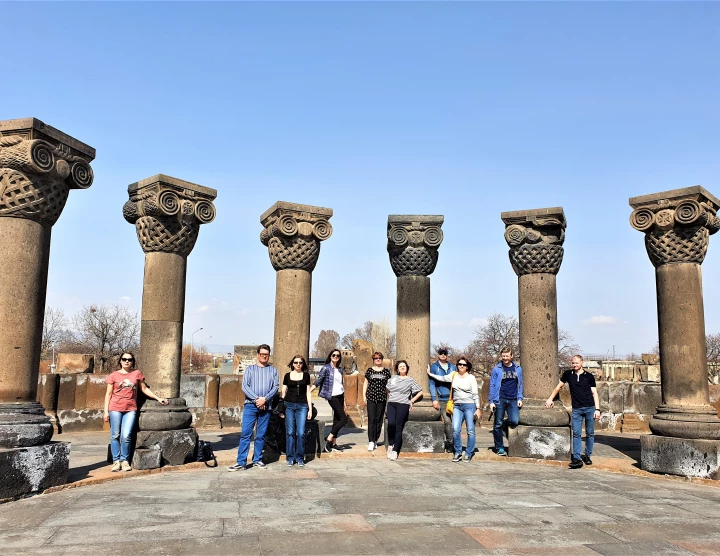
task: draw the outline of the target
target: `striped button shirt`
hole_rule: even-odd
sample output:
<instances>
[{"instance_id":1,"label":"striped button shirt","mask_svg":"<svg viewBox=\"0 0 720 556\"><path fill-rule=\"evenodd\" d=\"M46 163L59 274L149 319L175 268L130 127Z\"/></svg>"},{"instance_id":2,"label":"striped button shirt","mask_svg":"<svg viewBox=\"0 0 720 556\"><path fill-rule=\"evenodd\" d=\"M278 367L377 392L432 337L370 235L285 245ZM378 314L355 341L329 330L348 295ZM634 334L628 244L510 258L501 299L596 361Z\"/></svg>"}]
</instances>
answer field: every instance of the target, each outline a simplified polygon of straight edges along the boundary
<instances>
[{"instance_id":1,"label":"striped button shirt","mask_svg":"<svg viewBox=\"0 0 720 556\"><path fill-rule=\"evenodd\" d=\"M242 389L246 397L246 403L253 403L258 397L264 397L269 400L273 398L278 391L279 385L279 375L277 369L270 365L263 368L254 363L245 369L242 384Z\"/></svg>"}]
</instances>

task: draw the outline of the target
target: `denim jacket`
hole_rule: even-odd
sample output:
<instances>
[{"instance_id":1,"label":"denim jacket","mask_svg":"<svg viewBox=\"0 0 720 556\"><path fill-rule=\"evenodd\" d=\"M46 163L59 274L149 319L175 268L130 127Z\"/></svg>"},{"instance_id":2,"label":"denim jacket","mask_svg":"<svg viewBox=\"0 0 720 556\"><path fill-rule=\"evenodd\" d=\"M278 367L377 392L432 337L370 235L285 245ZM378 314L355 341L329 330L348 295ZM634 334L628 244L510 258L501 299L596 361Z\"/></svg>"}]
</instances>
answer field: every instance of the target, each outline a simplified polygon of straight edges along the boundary
<instances>
[{"instance_id":1,"label":"denim jacket","mask_svg":"<svg viewBox=\"0 0 720 556\"><path fill-rule=\"evenodd\" d=\"M334 381L334 369L331 363L326 363L321 369L314 385L320 388L319 392L319 396L327 400L331 400Z\"/></svg>"},{"instance_id":2,"label":"denim jacket","mask_svg":"<svg viewBox=\"0 0 720 556\"><path fill-rule=\"evenodd\" d=\"M503 373L503 363L499 362L492 370L491 375L488 399L489 403L497 405L499 401L499 396ZM521 366L513 362L517 374L518 384L518 391L517 400L523 400L523 385L522 370Z\"/></svg>"},{"instance_id":3,"label":"denim jacket","mask_svg":"<svg viewBox=\"0 0 720 556\"><path fill-rule=\"evenodd\" d=\"M429 380L429 387L432 401L437 401L445 402L449 400L450 394L450 383L436 381L432 377ZM441 367L438 361L437 361L431 365L430 372L437 375L448 375L457 371L456 366L448 361L447 365L448 365L447 371Z\"/></svg>"}]
</instances>

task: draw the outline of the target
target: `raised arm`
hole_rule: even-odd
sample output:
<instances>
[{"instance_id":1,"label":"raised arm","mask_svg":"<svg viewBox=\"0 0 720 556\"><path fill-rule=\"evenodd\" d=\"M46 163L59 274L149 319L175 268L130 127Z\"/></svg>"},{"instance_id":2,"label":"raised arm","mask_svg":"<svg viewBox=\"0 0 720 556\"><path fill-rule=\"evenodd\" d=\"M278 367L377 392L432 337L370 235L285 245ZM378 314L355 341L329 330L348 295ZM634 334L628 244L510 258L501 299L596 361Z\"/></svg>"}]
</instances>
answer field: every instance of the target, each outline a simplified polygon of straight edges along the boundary
<instances>
[{"instance_id":1,"label":"raised arm","mask_svg":"<svg viewBox=\"0 0 720 556\"><path fill-rule=\"evenodd\" d=\"M141 390L145 396L156 400L163 405L167 405L169 403L166 398L162 398L153 393L147 385L144 380L140 382Z\"/></svg>"},{"instance_id":2,"label":"raised arm","mask_svg":"<svg viewBox=\"0 0 720 556\"><path fill-rule=\"evenodd\" d=\"M554 400L559 393L560 391L563 387L565 383L563 381L559 381L558 385L555 388L550 396L546 401L545 404L546 408L552 408L554 405Z\"/></svg>"}]
</instances>

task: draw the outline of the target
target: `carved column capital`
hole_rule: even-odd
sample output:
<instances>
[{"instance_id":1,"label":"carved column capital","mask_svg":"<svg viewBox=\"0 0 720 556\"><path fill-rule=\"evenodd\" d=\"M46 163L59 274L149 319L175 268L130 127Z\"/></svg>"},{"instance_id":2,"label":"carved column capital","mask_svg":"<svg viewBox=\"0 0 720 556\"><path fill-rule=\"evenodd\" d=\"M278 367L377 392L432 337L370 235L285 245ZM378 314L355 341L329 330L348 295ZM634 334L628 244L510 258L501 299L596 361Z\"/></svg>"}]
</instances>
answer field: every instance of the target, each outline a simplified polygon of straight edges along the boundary
<instances>
[{"instance_id":1,"label":"carved column capital","mask_svg":"<svg viewBox=\"0 0 720 556\"><path fill-rule=\"evenodd\" d=\"M389 215L387 230L388 243L387 248L389 255L391 266L396 276L428 276L434 272L438 259L438 249L443 239L443 234L441 227L444 221L444 215Z\"/></svg>"},{"instance_id":2,"label":"carved column capital","mask_svg":"<svg viewBox=\"0 0 720 556\"><path fill-rule=\"evenodd\" d=\"M563 246L565 235L566 221L563 209L559 207L500 213L501 217L506 226L504 237L510 248L509 257L513 269L518 276L541 273L557 274L562 263L564 252Z\"/></svg>"},{"instance_id":3,"label":"carved column capital","mask_svg":"<svg viewBox=\"0 0 720 556\"><path fill-rule=\"evenodd\" d=\"M329 221L333 214L332 209L279 201L262 214L260 221L263 227L260 237L261 242L268 247L271 263L276 271L290 269L313 271L319 256L321 242L328 239L332 234L332 227Z\"/></svg>"},{"instance_id":4,"label":"carved column capital","mask_svg":"<svg viewBox=\"0 0 720 556\"><path fill-rule=\"evenodd\" d=\"M709 236L720 230L720 219L717 215L720 201L700 186L693 186L654 194L631 198L628 203L634 210L630 217L630 223L633 228L645 234L645 244L648 255L654 267L675 263L703 263L709 243Z\"/></svg>"},{"instance_id":5,"label":"carved column capital","mask_svg":"<svg viewBox=\"0 0 720 556\"><path fill-rule=\"evenodd\" d=\"M95 149L34 118L0 121L0 217L24 218L51 226L58 220L67 200L70 189L86 189L92 185L93 173L89 163L95 158Z\"/></svg>"},{"instance_id":6,"label":"carved column capital","mask_svg":"<svg viewBox=\"0 0 720 556\"><path fill-rule=\"evenodd\" d=\"M135 225L139 242L145 253L158 252L174 253L187 257L193 249L199 233L199 225L213 222L216 212L212 202L217 196L216 190L160 174L132 184L128 187L129 199L123 207L123 216L130 223Z\"/></svg>"}]
</instances>

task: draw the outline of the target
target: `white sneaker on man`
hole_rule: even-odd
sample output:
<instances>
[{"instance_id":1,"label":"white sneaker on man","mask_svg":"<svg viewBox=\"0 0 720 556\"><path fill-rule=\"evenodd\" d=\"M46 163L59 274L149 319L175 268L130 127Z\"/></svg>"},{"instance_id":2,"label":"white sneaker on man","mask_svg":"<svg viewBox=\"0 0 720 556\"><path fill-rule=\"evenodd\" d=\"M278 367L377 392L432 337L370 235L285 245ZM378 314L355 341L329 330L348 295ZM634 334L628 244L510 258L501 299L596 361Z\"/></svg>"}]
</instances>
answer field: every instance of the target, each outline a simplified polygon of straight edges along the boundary
<instances>
[{"instance_id":1,"label":"white sneaker on man","mask_svg":"<svg viewBox=\"0 0 720 556\"><path fill-rule=\"evenodd\" d=\"M375 443L371 441L371 442L368 443L368 451L372 452L373 451L375 450Z\"/></svg>"}]
</instances>

